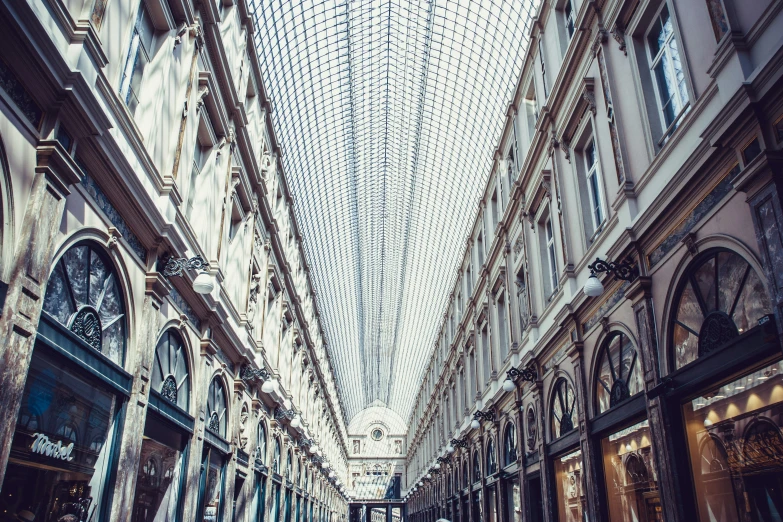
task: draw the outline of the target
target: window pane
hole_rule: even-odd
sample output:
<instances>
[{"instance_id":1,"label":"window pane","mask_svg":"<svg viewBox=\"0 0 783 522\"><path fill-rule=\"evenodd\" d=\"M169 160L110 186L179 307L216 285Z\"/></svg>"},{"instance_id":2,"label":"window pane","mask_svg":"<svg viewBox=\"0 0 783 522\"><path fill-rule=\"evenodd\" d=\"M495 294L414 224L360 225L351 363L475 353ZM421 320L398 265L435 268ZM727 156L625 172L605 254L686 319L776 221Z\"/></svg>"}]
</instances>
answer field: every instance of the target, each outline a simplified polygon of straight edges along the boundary
<instances>
[{"instance_id":1,"label":"window pane","mask_svg":"<svg viewBox=\"0 0 783 522\"><path fill-rule=\"evenodd\" d=\"M582 460L581 455L581 449L567 455L554 459L554 469L557 500L558 521L569 522L582 522L585 511L586 498L584 491L584 481L581 471Z\"/></svg>"},{"instance_id":2,"label":"window pane","mask_svg":"<svg viewBox=\"0 0 783 522\"><path fill-rule=\"evenodd\" d=\"M153 520L157 522L173 522L176 518L179 495L180 474L182 469L182 453L146 436L142 441L141 456L133 505L133 520Z\"/></svg>"},{"instance_id":3,"label":"window pane","mask_svg":"<svg viewBox=\"0 0 783 522\"><path fill-rule=\"evenodd\" d=\"M779 520L783 510L783 495L780 490L783 477L783 441L780 412L783 401L783 363L778 362L712 391L683 404L683 409L691 468L700 521L705 522L714 520L729 521L749 520L770 521Z\"/></svg>"},{"instance_id":4,"label":"window pane","mask_svg":"<svg viewBox=\"0 0 783 522\"><path fill-rule=\"evenodd\" d=\"M671 99L674 91L673 82L669 77L668 58L665 52L660 60L654 68L658 88L658 92L663 114L665 125L668 128L674 120L676 114L671 103Z\"/></svg>"},{"instance_id":5,"label":"window pane","mask_svg":"<svg viewBox=\"0 0 783 522\"><path fill-rule=\"evenodd\" d=\"M601 441L609 518L610 522L632 522L661 520L660 496L658 492L657 475L651 449L651 438L648 420L639 423L608 436Z\"/></svg>"}]
</instances>

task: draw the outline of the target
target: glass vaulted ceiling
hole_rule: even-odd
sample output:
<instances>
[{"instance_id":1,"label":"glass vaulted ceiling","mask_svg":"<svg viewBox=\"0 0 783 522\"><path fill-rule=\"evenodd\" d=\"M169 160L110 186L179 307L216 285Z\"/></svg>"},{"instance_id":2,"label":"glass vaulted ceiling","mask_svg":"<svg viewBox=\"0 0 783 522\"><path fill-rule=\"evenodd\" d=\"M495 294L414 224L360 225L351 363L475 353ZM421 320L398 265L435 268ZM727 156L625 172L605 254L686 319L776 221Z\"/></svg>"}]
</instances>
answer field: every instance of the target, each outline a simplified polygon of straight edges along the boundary
<instances>
[{"instance_id":1,"label":"glass vaulted ceiling","mask_svg":"<svg viewBox=\"0 0 783 522\"><path fill-rule=\"evenodd\" d=\"M530 25L538 0L422 0L330 1L250 0L256 27L255 45L272 102L275 132L284 149L283 162L295 202L295 210L311 270L342 404L349 419L374 401L381 401L407 419L431 352L489 171L509 101L522 66Z\"/></svg>"}]
</instances>

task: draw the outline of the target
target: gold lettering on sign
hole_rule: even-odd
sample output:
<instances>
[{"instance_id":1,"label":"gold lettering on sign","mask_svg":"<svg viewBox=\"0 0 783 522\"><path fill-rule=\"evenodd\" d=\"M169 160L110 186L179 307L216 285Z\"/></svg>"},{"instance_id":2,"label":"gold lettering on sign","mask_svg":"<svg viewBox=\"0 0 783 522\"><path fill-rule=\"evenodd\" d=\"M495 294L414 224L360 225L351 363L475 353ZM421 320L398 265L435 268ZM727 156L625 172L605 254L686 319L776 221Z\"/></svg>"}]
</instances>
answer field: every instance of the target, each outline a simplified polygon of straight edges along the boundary
<instances>
[{"instance_id":1,"label":"gold lettering on sign","mask_svg":"<svg viewBox=\"0 0 783 522\"><path fill-rule=\"evenodd\" d=\"M74 446L73 442L67 445L63 445L62 441L52 442L44 433L34 433L33 436L34 440L31 446L31 452L66 461L72 461L73 459L72 453Z\"/></svg>"}]
</instances>

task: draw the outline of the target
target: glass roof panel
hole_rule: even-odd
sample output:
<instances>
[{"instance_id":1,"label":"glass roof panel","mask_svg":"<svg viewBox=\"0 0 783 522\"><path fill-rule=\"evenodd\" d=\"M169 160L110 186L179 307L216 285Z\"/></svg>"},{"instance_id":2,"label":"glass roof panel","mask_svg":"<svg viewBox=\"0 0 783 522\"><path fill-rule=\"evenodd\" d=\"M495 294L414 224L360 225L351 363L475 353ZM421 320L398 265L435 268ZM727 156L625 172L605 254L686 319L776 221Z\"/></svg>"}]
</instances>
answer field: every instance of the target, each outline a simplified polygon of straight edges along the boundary
<instances>
[{"instance_id":1,"label":"glass roof panel","mask_svg":"<svg viewBox=\"0 0 783 522\"><path fill-rule=\"evenodd\" d=\"M250 0L256 28L255 44L274 109L274 130L284 149L283 161L295 203L295 209L314 283L343 407L348 420L377 399L408 419L426 363L433 349L445 307L489 171L509 101L524 59L531 21L540 0L382 0L360 1L330 0Z\"/></svg>"}]
</instances>

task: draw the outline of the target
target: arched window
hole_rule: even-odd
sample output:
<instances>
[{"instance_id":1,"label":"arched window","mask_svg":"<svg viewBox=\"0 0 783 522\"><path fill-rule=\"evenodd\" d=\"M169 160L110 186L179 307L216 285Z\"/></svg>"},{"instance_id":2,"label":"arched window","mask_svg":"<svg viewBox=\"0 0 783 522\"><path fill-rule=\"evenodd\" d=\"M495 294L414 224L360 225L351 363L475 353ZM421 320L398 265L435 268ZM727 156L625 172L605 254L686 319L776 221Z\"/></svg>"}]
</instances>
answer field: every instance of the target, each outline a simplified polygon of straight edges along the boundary
<instances>
[{"instance_id":1,"label":"arched window","mask_svg":"<svg viewBox=\"0 0 783 522\"><path fill-rule=\"evenodd\" d=\"M151 380L152 388L164 398L175 404L183 410L188 411L190 381L189 376L186 352L179 334L175 331L170 329L165 332L159 341L156 349Z\"/></svg>"},{"instance_id":2,"label":"arched window","mask_svg":"<svg viewBox=\"0 0 783 522\"><path fill-rule=\"evenodd\" d=\"M486 475L491 476L497 472L497 458L495 448L494 441L491 437L487 445L486 464Z\"/></svg>"},{"instance_id":3,"label":"arched window","mask_svg":"<svg viewBox=\"0 0 783 522\"><path fill-rule=\"evenodd\" d=\"M275 438L275 443L273 461L272 466L273 472L280 474L281 447L280 444L279 439Z\"/></svg>"},{"instance_id":4,"label":"arched window","mask_svg":"<svg viewBox=\"0 0 783 522\"><path fill-rule=\"evenodd\" d=\"M301 487L302 481L302 469L301 462L298 458L297 460L296 481L297 486Z\"/></svg>"},{"instance_id":5,"label":"arched window","mask_svg":"<svg viewBox=\"0 0 783 522\"><path fill-rule=\"evenodd\" d=\"M468 467L467 462L463 462L462 468L463 482L463 488L467 488L468 487L470 483L469 478Z\"/></svg>"},{"instance_id":6,"label":"arched window","mask_svg":"<svg viewBox=\"0 0 783 522\"><path fill-rule=\"evenodd\" d=\"M479 452L475 451L473 455L473 479L474 483L479 481L481 478L481 469L480 465Z\"/></svg>"},{"instance_id":7,"label":"arched window","mask_svg":"<svg viewBox=\"0 0 783 522\"><path fill-rule=\"evenodd\" d=\"M227 407L226 395L225 390L218 376L215 376L209 386L207 401L207 428L212 432L224 438L226 437L227 423L227 417L226 413Z\"/></svg>"},{"instance_id":8,"label":"arched window","mask_svg":"<svg viewBox=\"0 0 783 522\"><path fill-rule=\"evenodd\" d=\"M126 336L126 317L124 301L116 272L112 263L102 251L87 242L75 245L65 252L56 264L48 282L43 306L43 310L95 349L101 352L118 365L123 365Z\"/></svg>"},{"instance_id":9,"label":"arched window","mask_svg":"<svg viewBox=\"0 0 783 522\"><path fill-rule=\"evenodd\" d=\"M292 459L292 455L291 451L288 451L287 454L286 464L286 468L285 472L288 479L290 480L292 477L293 470Z\"/></svg>"},{"instance_id":10,"label":"arched window","mask_svg":"<svg viewBox=\"0 0 783 522\"><path fill-rule=\"evenodd\" d=\"M516 429L513 421L507 423L504 434L504 466L509 466L517 460L517 450Z\"/></svg>"},{"instance_id":11,"label":"arched window","mask_svg":"<svg viewBox=\"0 0 783 522\"><path fill-rule=\"evenodd\" d=\"M576 403L574 390L566 378L562 377L556 382L551 402L552 439L556 439L568 433L574 429L576 425Z\"/></svg>"},{"instance_id":12,"label":"arched window","mask_svg":"<svg viewBox=\"0 0 783 522\"><path fill-rule=\"evenodd\" d=\"M728 250L713 250L698 258L680 282L674 304L671 330L674 368L678 369L723 346L729 341L757 325L760 318L772 312L763 281L743 257Z\"/></svg>"},{"instance_id":13,"label":"arched window","mask_svg":"<svg viewBox=\"0 0 783 522\"><path fill-rule=\"evenodd\" d=\"M267 434L265 424L263 422L259 422L257 436L257 444L256 457L260 462L264 464L266 463L267 445Z\"/></svg>"},{"instance_id":14,"label":"arched window","mask_svg":"<svg viewBox=\"0 0 783 522\"><path fill-rule=\"evenodd\" d=\"M603 343L595 386L597 413L602 413L643 390L643 386L641 366L636 349L628 336L620 332L613 332Z\"/></svg>"}]
</instances>

